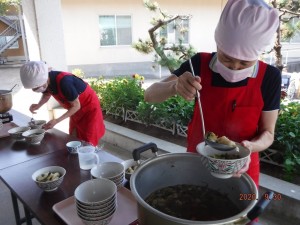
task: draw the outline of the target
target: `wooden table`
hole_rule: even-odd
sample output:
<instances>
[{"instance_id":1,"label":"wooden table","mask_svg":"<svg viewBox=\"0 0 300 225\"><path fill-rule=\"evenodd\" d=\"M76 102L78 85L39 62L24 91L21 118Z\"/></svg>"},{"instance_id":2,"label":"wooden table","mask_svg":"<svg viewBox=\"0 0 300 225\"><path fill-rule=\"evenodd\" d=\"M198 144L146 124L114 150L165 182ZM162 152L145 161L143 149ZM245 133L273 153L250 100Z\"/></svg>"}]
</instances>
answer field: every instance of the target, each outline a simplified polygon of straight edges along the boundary
<instances>
[{"instance_id":1,"label":"wooden table","mask_svg":"<svg viewBox=\"0 0 300 225\"><path fill-rule=\"evenodd\" d=\"M81 170L79 167L78 156L69 154L66 150L62 151L57 151L43 156L2 170L1 174L1 178L18 199L28 208L35 218L36 218L43 224L55 225L58 224L65 224L52 210L53 205L69 197L74 195L74 191L79 184L87 180L91 179L90 170ZM31 176L35 171L43 167L49 166L56 165L64 167L67 171L63 181L58 190L51 192L43 192L35 183L32 179ZM100 161L120 161L122 160L104 151L97 152L100 158Z\"/></svg>"},{"instance_id":2,"label":"wooden table","mask_svg":"<svg viewBox=\"0 0 300 225\"><path fill-rule=\"evenodd\" d=\"M51 129L46 132L44 137L40 144L36 145L32 145L28 144L24 141L16 141L10 137L0 138L0 175L2 169L36 158L43 156L56 151L66 151L66 143L72 140L77 140L73 137L72 137L65 133L55 129Z\"/></svg>"},{"instance_id":3,"label":"wooden table","mask_svg":"<svg viewBox=\"0 0 300 225\"><path fill-rule=\"evenodd\" d=\"M90 179L90 171L79 170L78 155L72 155L67 152L66 143L72 140L78 139L56 129L52 129L47 131L41 143L37 145L30 145L23 141L17 141L8 136L0 138L0 177L10 190L15 214L16 224L19 225L25 222L30 225L32 214L43 224L47 224L51 225L58 224L65 224L52 212L52 206L56 203L65 199L73 195L76 187L83 181ZM51 165L59 165L64 167L67 171L64 181L58 190L52 193L47 193L38 188L31 178L32 173L38 169ZM13 116L13 123L19 126L26 126L31 119L27 116L22 114L14 110L9 111ZM122 160L108 153L102 151L98 153L101 161L120 161ZM24 204L25 218L21 219L18 206L17 198Z\"/></svg>"},{"instance_id":4,"label":"wooden table","mask_svg":"<svg viewBox=\"0 0 300 225\"><path fill-rule=\"evenodd\" d=\"M22 141L16 141L8 136L0 138L0 176L3 169L37 158L48 154L57 151L61 151L66 149L65 145L68 141L72 140L76 140L76 138L72 137L67 134L56 129L52 129L47 131L40 145L30 145ZM15 110L11 110L10 113L13 117L13 122L4 124L1 131L5 133L10 128L16 126L28 126L28 122L32 119L31 118ZM18 206L17 199L13 192L11 192L12 201L13 205L16 222L18 225L23 223L25 219L21 219ZM30 217L30 213L26 207L24 207L27 223L30 224L29 217Z\"/></svg>"},{"instance_id":5,"label":"wooden table","mask_svg":"<svg viewBox=\"0 0 300 225\"><path fill-rule=\"evenodd\" d=\"M56 129L51 129L46 132L45 136L40 144L36 145L30 145L23 141L16 141L9 136L0 138L0 176L1 174L1 170L8 167L45 155L57 151L65 151L67 142L72 140L76 140L76 138L69 135ZM13 116L13 121L16 125L21 126L28 125L30 118L16 111L12 110L10 112ZM8 124L4 124L4 126L8 126Z\"/></svg>"}]
</instances>

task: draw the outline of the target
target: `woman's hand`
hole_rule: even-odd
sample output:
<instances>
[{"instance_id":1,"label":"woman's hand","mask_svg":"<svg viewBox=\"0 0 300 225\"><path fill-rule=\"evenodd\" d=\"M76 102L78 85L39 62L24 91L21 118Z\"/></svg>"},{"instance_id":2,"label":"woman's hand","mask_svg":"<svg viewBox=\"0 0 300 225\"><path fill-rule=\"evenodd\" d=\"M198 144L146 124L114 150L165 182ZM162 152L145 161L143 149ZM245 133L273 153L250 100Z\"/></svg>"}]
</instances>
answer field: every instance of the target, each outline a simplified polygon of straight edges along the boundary
<instances>
[{"instance_id":1,"label":"woman's hand","mask_svg":"<svg viewBox=\"0 0 300 225\"><path fill-rule=\"evenodd\" d=\"M245 164L237 173L232 176L235 177L241 177L241 175L247 172L249 168L249 163L250 165L251 159L249 155Z\"/></svg>"},{"instance_id":2,"label":"woman's hand","mask_svg":"<svg viewBox=\"0 0 300 225\"><path fill-rule=\"evenodd\" d=\"M50 129L51 129L59 122L55 119L53 119L51 120L43 126L43 129L47 130Z\"/></svg>"},{"instance_id":3,"label":"woman's hand","mask_svg":"<svg viewBox=\"0 0 300 225\"><path fill-rule=\"evenodd\" d=\"M193 100L194 99L196 95L196 91L202 89L202 87L200 83L201 80L199 76L193 77L193 75L189 72L185 72L185 73L178 77L175 87L177 94L181 95L183 98L189 101Z\"/></svg>"},{"instance_id":4,"label":"woman's hand","mask_svg":"<svg viewBox=\"0 0 300 225\"><path fill-rule=\"evenodd\" d=\"M29 108L30 112L34 114L36 114L36 112L35 111L39 109L41 106L38 104L32 104Z\"/></svg>"},{"instance_id":5,"label":"woman's hand","mask_svg":"<svg viewBox=\"0 0 300 225\"><path fill-rule=\"evenodd\" d=\"M234 177L241 177L242 174L247 172L249 168L249 165L251 161L250 155L249 154L247 161L244 166L243 166L241 170L239 170L235 175L234 173ZM253 148L251 142L246 140L244 141L243 142L242 140L241 145L249 149L251 153Z\"/></svg>"}]
</instances>

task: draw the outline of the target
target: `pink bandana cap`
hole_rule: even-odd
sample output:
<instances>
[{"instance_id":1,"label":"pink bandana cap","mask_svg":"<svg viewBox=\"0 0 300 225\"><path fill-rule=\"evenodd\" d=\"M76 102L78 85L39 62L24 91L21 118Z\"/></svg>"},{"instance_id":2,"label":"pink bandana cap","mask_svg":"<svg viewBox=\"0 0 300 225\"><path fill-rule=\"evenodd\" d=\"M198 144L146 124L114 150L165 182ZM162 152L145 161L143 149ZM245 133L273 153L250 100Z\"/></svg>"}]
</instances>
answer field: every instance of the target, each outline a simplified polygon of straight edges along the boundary
<instances>
[{"instance_id":1,"label":"pink bandana cap","mask_svg":"<svg viewBox=\"0 0 300 225\"><path fill-rule=\"evenodd\" d=\"M279 25L279 15L277 10L269 6L262 0L228 0L228 1L222 13L218 24L215 31L215 39L218 49L219 49L226 54L234 58L247 61L257 60L260 54L271 44L274 39L275 33Z\"/></svg>"}]
</instances>

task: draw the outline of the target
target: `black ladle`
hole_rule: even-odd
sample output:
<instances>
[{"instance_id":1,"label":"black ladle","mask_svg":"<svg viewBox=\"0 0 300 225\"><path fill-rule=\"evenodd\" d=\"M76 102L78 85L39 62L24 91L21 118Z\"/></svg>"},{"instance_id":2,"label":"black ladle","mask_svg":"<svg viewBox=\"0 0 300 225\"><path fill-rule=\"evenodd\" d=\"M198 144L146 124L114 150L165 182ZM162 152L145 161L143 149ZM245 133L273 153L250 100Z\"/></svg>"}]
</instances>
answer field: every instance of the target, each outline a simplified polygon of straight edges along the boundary
<instances>
[{"instance_id":1,"label":"black ladle","mask_svg":"<svg viewBox=\"0 0 300 225\"><path fill-rule=\"evenodd\" d=\"M205 134L206 133L205 130L204 120L202 106L200 99L200 93L197 89L196 91L196 95L198 103L200 115L201 117L201 122L203 134L203 138L205 142L205 144L210 146L215 149L222 151L229 151L235 149L233 148L237 148L235 146L231 146L223 144L222 144L208 140ZM193 76L195 77L195 75L192 63L190 57L189 59L189 63L191 70Z\"/></svg>"}]
</instances>

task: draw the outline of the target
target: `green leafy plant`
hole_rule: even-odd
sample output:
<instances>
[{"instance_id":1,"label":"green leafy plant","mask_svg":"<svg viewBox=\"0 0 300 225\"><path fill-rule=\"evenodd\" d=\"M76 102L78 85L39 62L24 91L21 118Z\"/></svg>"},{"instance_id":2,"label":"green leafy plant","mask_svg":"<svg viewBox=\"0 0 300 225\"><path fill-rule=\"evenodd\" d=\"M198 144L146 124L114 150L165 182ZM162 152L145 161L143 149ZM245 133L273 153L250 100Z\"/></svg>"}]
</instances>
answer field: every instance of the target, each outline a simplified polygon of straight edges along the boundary
<instances>
[{"instance_id":1,"label":"green leafy plant","mask_svg":"<svg viewBox=\"0 0 300 225\"><path fill-rule=\"evenodd\" d=\"M173 123L173 119L168 115L168 111L166 106L166 102L162 103L153 104L146 102L144 100L140 102L136 110L138 114L137 116L139 120L140 120L147 125L149 125L164 121L166 124L170 124Z\"/></svg>"},{"instance_id":2,"label":"green leafy plant","mask_svg":"<svg viewBox=\"0 0 300 225\"><path fill-rule=\"evenodd\" d=\"M128 76L126 77L118 77L108 81L106 81L102 78L97 79L90 82L91 87L97 92L100 99L103 110L114 112L116 108L120 107L126 110L135 110L139 103L143 99L144 91L140 84L140 80Z\"/></svg>"},{"instance_id":3,"label":"green leafy plant","mask_svg":"<svg viewBox=\"0 0 300 225\"><path fill-rule=\"evenodd\" d=\"M161 103L152 104L144 101L140 102L137 108L138 116L139 120L143 121L148 125L159 121L163 121L169 124L176 123L182 125L187 126L191 118L193 112L194 102L189 102L185 100L181 97L176 95L172 97Z\"/></svg>"},{"instance_id":4,"label":"green leafy plant","mask_svg":"<svg viewBox=\"0 0 300 225\"><path fill-rule=\"evenodd\" d=\"M17 10L19 5L21 4L21 0L1 0L0 3L0 16L5 15L6 15L10 8L13 7Z\"/></svg>"},{"instance_id":5,"label":"green leafy plant","mask_svg":"<svg viewBox=\"0 0 300 225\"><path fill-rule=\"evenodd\" d=\"M276 124L274 145L280 146L278 150L282 150L284 155L284 170L286 174L286 179L290 180L300 167L300 102L286 100L281 103L281 108L278 119Z\"/></svg>"},{"instance_id":6,"label":"green leafy plant","mask_svg":"<svg viewBox=\"0 0 300 225\"><path fill-rule=\"evenodd\" d=\"M178 95L168 99L166 102L166 106L169 116L171 116L176 123L180 125L187 126L192 117L194 106L194 102L185 100L185 99Z\"/></svg>"}]
</instances>

